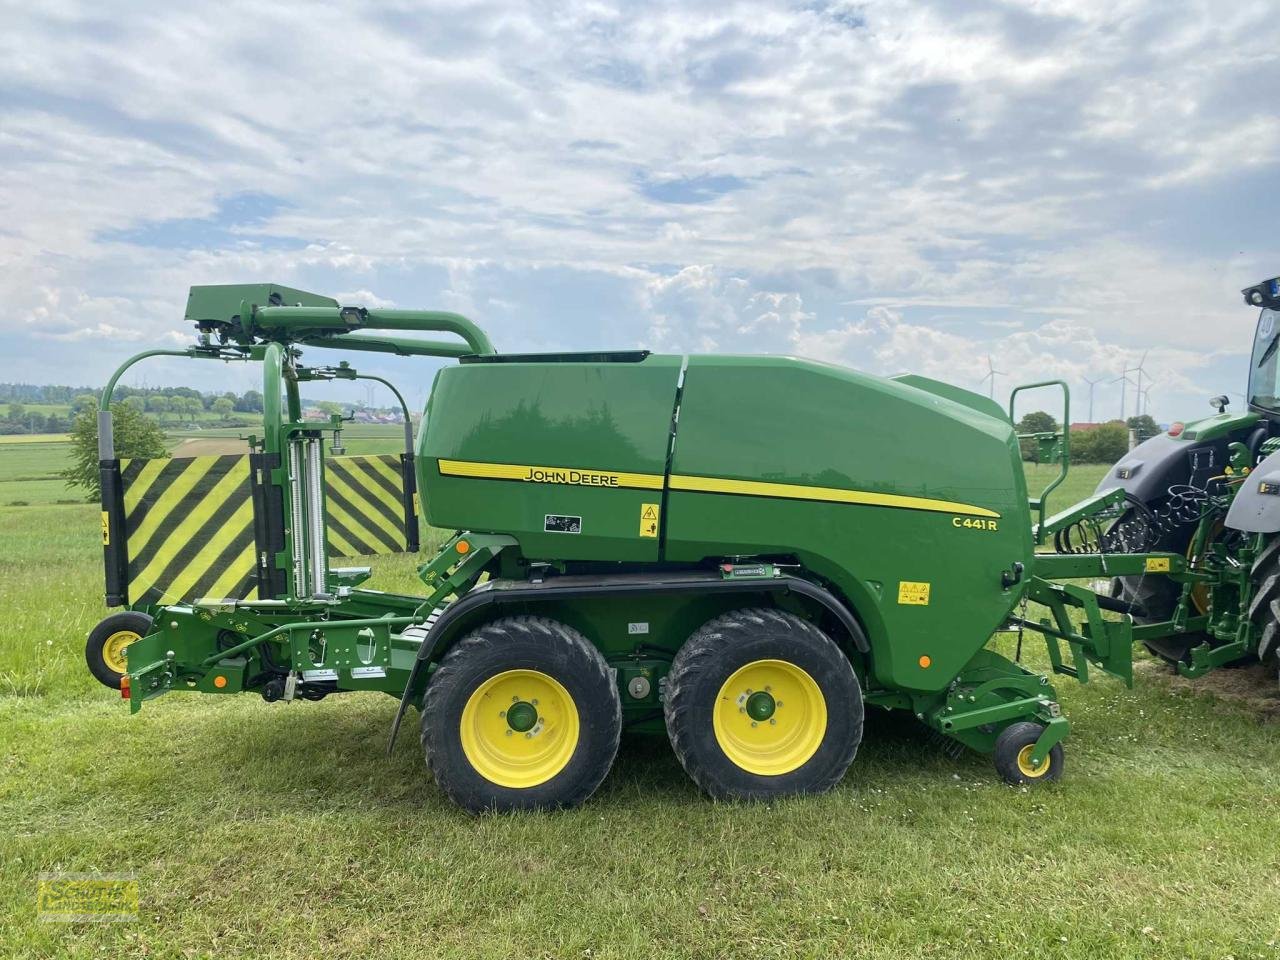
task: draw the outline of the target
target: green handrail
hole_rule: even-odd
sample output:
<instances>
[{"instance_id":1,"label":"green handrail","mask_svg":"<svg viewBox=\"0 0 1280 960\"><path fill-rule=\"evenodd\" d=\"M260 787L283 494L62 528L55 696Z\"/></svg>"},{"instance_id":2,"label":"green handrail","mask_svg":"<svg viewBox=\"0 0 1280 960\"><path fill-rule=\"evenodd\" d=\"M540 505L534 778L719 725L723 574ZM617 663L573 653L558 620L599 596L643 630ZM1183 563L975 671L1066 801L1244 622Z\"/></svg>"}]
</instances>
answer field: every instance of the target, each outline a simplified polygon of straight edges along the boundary
<instances>
[{"instance_id":1,"label":"green handrail","mask_svg":"<svg viewBox=\"0 0 1280 960\"><path fill-rule=\"evenodd\" d=\"M1020 385L1014 388L1009 397L1009 417L1011 423L1016 423L1014 416L1016 398L1019 393L1036 389L1055 386L1061 387L1064 399L1062 420L1060 470L1058 474L1042 491L1038 498L1029 498L1029 505L1039 513L1035 529L1036 543L1044 543L1043 532L1048 495L1065 480L1069 467L1070 427L1070 403L1069 386L1064 380L1054 379ZM1017 435L1020 440L1032 435Z\"/></svg>"}]
</instances>

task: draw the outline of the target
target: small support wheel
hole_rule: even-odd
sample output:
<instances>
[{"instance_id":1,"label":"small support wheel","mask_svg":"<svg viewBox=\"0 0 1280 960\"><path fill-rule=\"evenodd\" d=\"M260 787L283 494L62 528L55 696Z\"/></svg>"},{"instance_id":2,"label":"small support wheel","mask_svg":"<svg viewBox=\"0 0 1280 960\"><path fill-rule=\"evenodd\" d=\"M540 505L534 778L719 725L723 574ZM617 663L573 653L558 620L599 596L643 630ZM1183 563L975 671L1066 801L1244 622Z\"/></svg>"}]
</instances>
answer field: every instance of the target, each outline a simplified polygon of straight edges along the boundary
<instances>
[{"instance_id":1,"label":"small support wheel","mask_svg":"<svg viewBox=\"0 0 1280 960\"><path fill-rule=\"evenodd\" d=\"M1036 722L1024 721L1011 724L1000 733L994 745L993 760L997 771L1003 780L1012 785L1021 785L1060 780L1064 766L1064 751L1061 743L1055 744L1045 759L1038 766L1033 763L1031 757L1036 743L1046 727Z\"/></svg>"},{"instance_id":2,"label":"small support wheel","mask_svg":"<svg viewBox=\"0 0 1280 960\"><path fill-rule=\"evenodd\" d=\"M124 675L127 671L126 648L151 631L153 620L148 614L132 611L126 611L110 615L98 623L88 635L85 651L86 662L89 670L98 681L110 689L119 690Z\"/></svg>"}]
</instances>

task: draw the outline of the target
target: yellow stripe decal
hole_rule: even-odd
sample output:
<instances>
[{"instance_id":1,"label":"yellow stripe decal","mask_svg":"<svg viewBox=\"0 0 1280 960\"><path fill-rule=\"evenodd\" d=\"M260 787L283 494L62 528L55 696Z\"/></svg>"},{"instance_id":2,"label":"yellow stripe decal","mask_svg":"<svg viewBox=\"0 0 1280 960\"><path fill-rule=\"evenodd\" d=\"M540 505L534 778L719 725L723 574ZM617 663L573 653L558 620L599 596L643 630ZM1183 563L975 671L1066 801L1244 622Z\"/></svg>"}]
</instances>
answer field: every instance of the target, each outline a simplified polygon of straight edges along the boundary
<instances>
[{"instance_id":1,"label":"yellow stripe decal","mask_svg":"<svg viewBox=\"0 0 1280 960\"><path fill-rule=\"evenodd\" d=\"M782 498L908 509L914 510L981 517L999 518L1000 514L986 508L960 503L934 499L837 488L695 476L671 475L668 479L669 488L673 490Z\"/></svg>"},{"instance_id":2,"label":"yellow stripe decal","mask_svg":"<svg viewBox=\"0 0 1280 960\"><path fill-rule=\"evenodd\" d=\"M441 475L487 479L515 480L528 482L614 488L651 489L660 491L663 487L663 476L659 474L629 473L580 467L546 466L489 463L440 459L438 463Z\"/></svg>"},{"instance_id":3,"label":"yellow stripe decal","mask_svg":"<svg viewBox=\"0 0 1280 960\"><path fill-rule=\"evenodd\" d=\"M756 496L895 508L979 517L1000 518L999 512L973 505L937 499L836 488L758 481L751 481L699 476L671 475L667 480L667 487L671 490ZM449 476L636 489L664 489L662 475L619 472L587 468L551 467L439 459L438 464L441 475Z\"/></svg>"}]
</instances>

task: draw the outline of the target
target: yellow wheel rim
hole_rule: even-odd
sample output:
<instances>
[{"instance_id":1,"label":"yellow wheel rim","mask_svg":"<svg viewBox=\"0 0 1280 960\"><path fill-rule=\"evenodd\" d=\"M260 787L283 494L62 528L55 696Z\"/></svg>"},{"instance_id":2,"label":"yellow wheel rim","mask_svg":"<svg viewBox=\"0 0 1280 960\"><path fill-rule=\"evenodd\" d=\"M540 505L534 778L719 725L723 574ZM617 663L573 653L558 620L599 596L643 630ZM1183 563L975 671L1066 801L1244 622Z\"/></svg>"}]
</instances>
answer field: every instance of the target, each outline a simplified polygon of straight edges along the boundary
<instances>
[{"instance_id":1,"label":"yellow wheel rim","mask_svg":"<svg viewBox=\"0 0 1280 960\"><path fill-rule=\"evenodd\" d=\"M736 670L720 688L713 714L714 733L719 746L731 762L748 772L766 776L778 776L796 770L808 761L821 745L827 729L827 708L820 688L807 672L793 663L772 659L751 662Z\"/></svg>"},{"instance_id":2,"label":"yellow wheel rim","mask_svg":"<svg viewBox=\"0 0 1280 960\"><path fill-rule=\"evenodd\" d=\"M124 675L127 671L127 662L125 651L128 646L140 638L139 634L130 630L120 630L110 635L103 644L102 657L105 664L111 671Z\"/></svg>"},{"instance_id":3,"label":"yellow wheel rim","mask_svg":"<svg viewBox=\"0 0 1280 960\"><path fill-rule=\"evenodd\" d=\"M460 724L461 745L467 760L480 775L501 787L530 788L549 781L562 771L572 757L579 741L580 723L576 705L566 688L550 675L534 670L519 669L502 672L486 680L472 693L463 709Z\"/></svg>"},{"instance_id":4,"label":"yellow wheel rim","mask_svg":"<svg viewBox=\"0 0 1280 960\"><path fill-rule=\"evenodd\" d=\"M1019 751L1016 761L1019 772L1024 776L1033 779L1042 777L1049 772L1052 762L1052 755L1047 755L1038 767L1032 764L1031 759L1035 744L1033 743L1025 746Z\"/></svg>"}]
</instances>

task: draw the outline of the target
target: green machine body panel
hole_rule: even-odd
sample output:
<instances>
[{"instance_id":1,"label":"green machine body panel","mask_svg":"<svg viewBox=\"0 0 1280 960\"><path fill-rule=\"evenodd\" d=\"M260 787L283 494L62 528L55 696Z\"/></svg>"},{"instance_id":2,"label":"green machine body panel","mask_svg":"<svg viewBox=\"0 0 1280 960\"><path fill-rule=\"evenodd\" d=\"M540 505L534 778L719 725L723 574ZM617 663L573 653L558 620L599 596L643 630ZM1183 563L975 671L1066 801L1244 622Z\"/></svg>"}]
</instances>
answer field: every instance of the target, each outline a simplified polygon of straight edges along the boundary
<instances>
[{"instance_id":1,"label":"green machine body panel","mask_svg":"<svg viewBox=\"0 0 1280 960\"><path fill-rule=\"evenodd\" d=\"M1257 425L1262 418L1256 413L1250 411L1238 412L1225 411L1216 415L1186 424L1181 437L1183 441L1203 441L1235 436Z\"/></svg>"},{"instance_id":2,"label":"green machine body panel","mask_svg":"<svg viewBox=\"0 0 1280 960\"><path fill-rule=\"evenodd\" d=\"M657 561L659 557L659 531L641 537L641 520L647 505L660 509L681 361L679 357L624 355L615 360L593 361L532 357L526 362L473 362L443 369L437 375L417 442L417 457L427 521L435 526L501 532L516 537L526 558L545 560Z\"/></svg>"},{"instance_id":3,"label":"green machine body panel","mask_svg":"<svg viewBox=\"0 0 1280 960\"><path fill-rule=\"evenodd\" d=\"M628 356L624 359L526 358L512 362L465 363L438 373L417 450L428 520L435 525L509 534L529 561L659 562L671 566L713 564L726 556L767 557L791 562L831 585L859 617L871 643L877 682L925 692L944 688L1005 618L1021 594L1005 585L1002 574L1016 563L1029 564L1033 547L1017 443L1010 423L980 398L961 398L824 364L782 357ZM574 533L547 528L553 517L574 518ZM656 507L656 530L644 527L648 507Z\"/></svg>"},{"instance_id":4,"label":"green machine body panel","mask_svg":"<svg viewBox=\"0 0 1280 960\"><path fill-rule=\"evenodd\" d=\"M829 365L778 357L691 357L688 364L667 500L665 556L670 561L696 561L708 556L785 555L836 587L861 619L871 644L876 679L883 684L917 690L941 690L984 643L1020 597L1002 584L1002 573L1015 562L1028 563L1032 553L1028 508L1017 444L1009 421L908 385ZM721 493L700 477L738 480Z\"/></svg>"}]
</instances>

